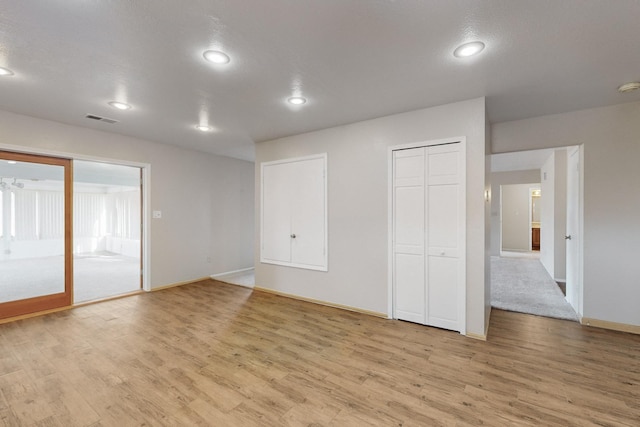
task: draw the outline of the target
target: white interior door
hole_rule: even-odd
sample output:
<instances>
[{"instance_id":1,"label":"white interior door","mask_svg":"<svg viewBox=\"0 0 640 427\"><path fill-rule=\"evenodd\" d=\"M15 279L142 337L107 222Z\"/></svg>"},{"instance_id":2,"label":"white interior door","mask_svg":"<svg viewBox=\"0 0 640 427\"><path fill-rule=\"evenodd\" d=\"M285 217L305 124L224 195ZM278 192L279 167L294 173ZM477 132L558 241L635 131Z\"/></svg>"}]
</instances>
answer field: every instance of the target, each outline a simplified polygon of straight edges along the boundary
<instances>
[{"instance_id":1,"label":"white interior door","mask_svg":"<svg viewBox=\"0 0 640 427\"><path fill-rule=\"evenodd\" d=\"M465 281L463 264L462 266L464 244L463 235L464 225L463 198L461 177L460 144L448 144L438 146L428 147L426 164L427 200L426 238L427 250L427 324L448 329L459 330L459 306L461 285Z\"/></svg>"},{"instance_id":2,"label":"white interior door","mask_svg":"<svg viewBox=\"0 0 640 427\"><path fill-rule=\"evenodd\" d=\"M566 298L579 316L582 317L582 287L580 275L580 269L579 254L581 241L580 230L579 204L580 172L580 149L575 149L569 156L568 160L567 179L567 207L566 246Z\"/></svg>"},{"instance_id":3,"label":"white interior door","mask_svg":"<svg viewBox=\"0 0 640 427\"><path fill-rule=\"evenodd\" d=\"M393 151L392 247L393 310L395 318L464 332L464 306L462 302L466 282L464 260L465 253L464 172L461 144L446 144Z\"/></svg>"},{"instance_id":4,"label":"white interior door","mask_svg":"<svg viewBox=\"0 0 640 427\"><path fill-rule=\"evenodd\" d=\"M426 324L425 249L425 147L413 149L394 151L393 166L393 218L394 235L393 248L393 270L395 313L397 319L406 320L422 324Z\"/></svg>"}]
</instances>

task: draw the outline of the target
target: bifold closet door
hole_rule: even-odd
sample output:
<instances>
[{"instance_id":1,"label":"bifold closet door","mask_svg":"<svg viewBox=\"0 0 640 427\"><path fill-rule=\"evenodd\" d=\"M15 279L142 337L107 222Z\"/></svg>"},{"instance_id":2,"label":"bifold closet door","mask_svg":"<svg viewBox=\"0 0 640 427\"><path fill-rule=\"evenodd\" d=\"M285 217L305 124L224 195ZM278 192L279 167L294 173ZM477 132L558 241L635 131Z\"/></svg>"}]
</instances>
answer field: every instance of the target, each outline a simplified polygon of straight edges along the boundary
<instances>
[{"instance_id":1,"label":"bifold closet door","mask_svg":"<svg viewBox=\"0 0 640 427\"><path fill-rule=\"evenodd\" d=\"M426 322L425 228L425 147L412 149L395 151L393 161L393 177L394 181L393 202L393 269L395 318L423 324Z\"/></svg>"},{"instance_id":2,"label":"bifold closet door","mask_svg":"<svg viewBox=\"0 0 640 427\"><path fill-rule=\"evenodd\" d=\"M460 323L462 306L460 291L465 284L464 263L464 204L463 177L460 144L447 144L394 151L393 162L393 264L394 318L455 330L462 330Z\"/></svg>"},{"instance_id":3,"label":"bifold closet door","mask_svg":"<svg viewBox=\"0 0 640 427\"><path fill-rule=\"evenodd\" d=\"M463 327L459 323L464 305L461 301L460 294L465 285L464 250L464 226L465 228L463 177L460 144L448 144L429 147L427 151L425 179L427 184L426 202L427 206L426 231L427 273L427 324L447 329L460 331Z\"/></svg>"}]
</instances>

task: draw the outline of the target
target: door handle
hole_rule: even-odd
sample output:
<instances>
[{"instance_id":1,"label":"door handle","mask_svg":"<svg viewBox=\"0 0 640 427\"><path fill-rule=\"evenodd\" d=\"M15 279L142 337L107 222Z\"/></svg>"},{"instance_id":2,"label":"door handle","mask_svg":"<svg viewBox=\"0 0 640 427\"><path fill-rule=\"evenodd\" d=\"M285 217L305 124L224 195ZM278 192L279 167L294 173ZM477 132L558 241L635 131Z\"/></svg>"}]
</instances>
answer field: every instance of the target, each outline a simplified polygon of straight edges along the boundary
<instances>
[{"instance_id":1,"label":"door handle","mask_svg":"<svg viewBox=\"0 0 640 427\"><path fill-rule=\"evenodd\" d=\"M291 234L290 236L293 240L294 238L295 240L296 236L295 234Z\"/></svg>"},{"instance_id":2,"label":"door handle","mask_svg":"<svg viewBox=\"0 0 640 427\"><path fill-rule=\"evenodd\" d=\"M565 238L565 240L570 240L572 239L571 235L566 235Z\"/></svg>"}]
</instances>

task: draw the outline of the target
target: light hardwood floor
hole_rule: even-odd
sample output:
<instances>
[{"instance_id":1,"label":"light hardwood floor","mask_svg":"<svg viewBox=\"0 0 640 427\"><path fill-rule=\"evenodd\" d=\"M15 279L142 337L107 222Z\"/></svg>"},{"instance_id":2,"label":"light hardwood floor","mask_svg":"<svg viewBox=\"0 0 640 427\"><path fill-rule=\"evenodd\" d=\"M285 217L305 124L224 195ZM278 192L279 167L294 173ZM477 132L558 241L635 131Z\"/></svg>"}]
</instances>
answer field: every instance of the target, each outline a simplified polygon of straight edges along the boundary
<instances>
[{"instance_id":1,"label":"light hardwood floor","mask_svg":"<svg viewBox=\"0 0 640 427\"><path fill-rule=\"evenodd\" d=\"M73 310L0 325L0 426L132 426L137 425L290 426L420 426L487 425L640 426L640 336L587 327L571 322L494 310L487 342L469 339L452 332L335 309L211 281L81 307Z\"/></svg>"}]
</instances>

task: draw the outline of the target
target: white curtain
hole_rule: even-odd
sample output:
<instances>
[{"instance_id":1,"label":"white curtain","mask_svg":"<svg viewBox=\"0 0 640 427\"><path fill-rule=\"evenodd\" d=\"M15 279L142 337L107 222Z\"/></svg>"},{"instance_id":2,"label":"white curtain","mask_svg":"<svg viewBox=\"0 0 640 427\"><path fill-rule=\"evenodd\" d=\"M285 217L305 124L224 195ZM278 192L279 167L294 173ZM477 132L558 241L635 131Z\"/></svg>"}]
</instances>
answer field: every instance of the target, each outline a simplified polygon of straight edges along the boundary
<instances>
[{"instance_id":1,"label":"white curtain","mask_svg":"<svg viewBox=\"0 0 640 427\"><path fill-rule=\"evenodd\" d=\"M39 235L40 239L51 239L64 238L64 193L53 191L36 191L37 197L37 216L33 222L39 224ZM16 193L16 201L19 194L32 193L25 191ZM18 234L17 220L16 222L16 234ZM17 214L15 220L21 215ZM16 213L20 211L16 207Z\"/></svg>"},{"instance_id":2,"label":"white curtain","mask_svg":"<svg viewBox=\"0 0 640 427\"><path fill-rule=\"evenodd\" d=\"M141 205L140 192L137 188L136 190L107 194L106 201L107 211L109 216L108 221L108 229L113 237L136 240L140 238L141 220L140 207Z\"/></svg>"},{"instance_id":3,"label":"white curtain","mask_svg":"<svg viewBox=\"0 0 640 427\"><path fill-rule=\"evenodd\" d=\"M76 193L74 196L74 238L91 237L100 237L107 234L106 223L106 194L82 193Z\"/></svg>"},{"instance_id":4,"label":"white curtain","mask_svg":"<svg viewBox=\"0 0 640 427\"><path fill-rule=\"evenodd\" d=\"M37 219L38 215L37 196L37 191L19 191L13 193L13 213L12 217L14 221L15 240L38 240L38 228Z\"/></svg>"}]
</instances>

